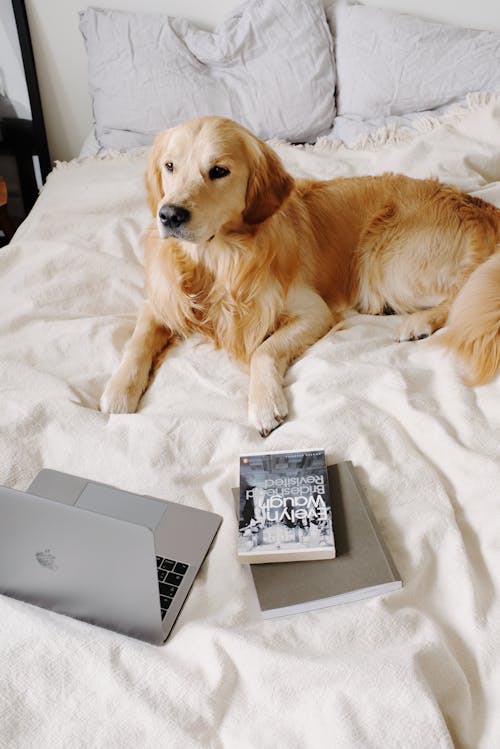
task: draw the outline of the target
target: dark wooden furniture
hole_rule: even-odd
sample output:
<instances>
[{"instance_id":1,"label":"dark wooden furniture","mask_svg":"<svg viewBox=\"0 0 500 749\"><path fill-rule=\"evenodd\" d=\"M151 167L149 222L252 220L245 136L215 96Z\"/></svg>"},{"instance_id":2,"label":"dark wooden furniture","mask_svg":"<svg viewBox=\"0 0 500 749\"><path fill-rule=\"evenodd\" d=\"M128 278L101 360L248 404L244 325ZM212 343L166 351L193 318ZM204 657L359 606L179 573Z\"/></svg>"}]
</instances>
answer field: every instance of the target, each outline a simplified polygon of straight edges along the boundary
<instances>
[{"instance_id":1,"label":"dark wooden furniture","mask_svg":"<svg viewBox=\"0 0 500 749\"><path fill-rule=\"evenodd\" d=\"M3 233L4 237L0 237L0 246L9 242L13 235L15 230L15 226L14 222L10 216L7 209L8 195L7 186L4 179L0 175L0 229Z\"/></svg>"},{"instance_id":2,"label":"dark wooden furniture","mask_svg":"<svg viewBox=\"0 0 500 749\"><path fill-rule=\"evenodd\" d=\"M25 0L11 0L11 9L6 2L1 13L11 14L17 30L17 40L13 39L13 44L18 41L29 98L30 114L25 118L16 115L16 109L5 95L0 115L0 169L6 179L12 180L9 186L12 208L14 194L21 193L23 209L22 216L16 207L16 217L22 218L29 213L38 195L39 188L50 171L51 167L34 59L25 4ZM15 160L17 175L16 179L6 173L5 160Z\"/></svg>"}]
</instances>

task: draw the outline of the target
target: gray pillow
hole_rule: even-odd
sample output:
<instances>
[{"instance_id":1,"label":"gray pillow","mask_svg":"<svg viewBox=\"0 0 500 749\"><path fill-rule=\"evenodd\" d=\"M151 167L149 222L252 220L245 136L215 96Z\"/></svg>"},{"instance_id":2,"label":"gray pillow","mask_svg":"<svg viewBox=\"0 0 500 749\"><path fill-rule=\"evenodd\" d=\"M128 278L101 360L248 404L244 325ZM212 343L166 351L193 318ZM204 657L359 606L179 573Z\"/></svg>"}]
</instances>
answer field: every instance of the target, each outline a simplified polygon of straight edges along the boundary
<instances>
[{"instance_id":1,"label":"gray pillow","mask_svg":"<svg viewBox=\"0 0 500 749\"><path fill-rule=\"evenodd\" d=\"M328 17L334 33L337 74L337 114L342 115L356 115L363 118L384 117L432 109L459 99L467 93L477 91L500 91L500 33L467 29L429 21L414 16L362 5L334 4L328 11Z\"/></svg>"},{"instance_id":2,"label":"gray pillow","mask_svg":"<svg viewBox=\"0 0 500 749\"><path fill-rule=\"evenodd\" d=\"M80 28L87 46L90 90L92 99L97 141L104 148L128 149L149 144L157 132L177 124L184 119L202 115L222 115L238 120L263 139L276 137L298 142L313 141L331 128L335 116L334 101L335 77L331 37L321 0L249 0L213 32L201 30L184 19L160 15L132 13L91 8L80 13Z\"/></svg>"}]
</instances>

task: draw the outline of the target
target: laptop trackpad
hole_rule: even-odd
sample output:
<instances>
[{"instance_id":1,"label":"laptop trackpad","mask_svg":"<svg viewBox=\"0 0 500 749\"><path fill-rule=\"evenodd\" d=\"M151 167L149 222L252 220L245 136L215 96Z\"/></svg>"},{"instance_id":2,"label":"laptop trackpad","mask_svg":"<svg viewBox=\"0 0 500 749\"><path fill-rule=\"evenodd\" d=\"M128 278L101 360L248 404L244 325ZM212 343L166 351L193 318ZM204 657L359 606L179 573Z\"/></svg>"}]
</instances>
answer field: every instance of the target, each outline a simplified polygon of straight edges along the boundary
<instances>
[{"instance_id":1,"label":"laptop trackpad","mask_svg":"<svg viewBox=\"0 0 500 749\"><path fill-rule=\"evenodd\" d=\"M88 483L76 502L77 507L145 526L154 529L167 509L167 505L159 501L143 497L121 490L96 484Z\"/></svg>"}]
</instances>

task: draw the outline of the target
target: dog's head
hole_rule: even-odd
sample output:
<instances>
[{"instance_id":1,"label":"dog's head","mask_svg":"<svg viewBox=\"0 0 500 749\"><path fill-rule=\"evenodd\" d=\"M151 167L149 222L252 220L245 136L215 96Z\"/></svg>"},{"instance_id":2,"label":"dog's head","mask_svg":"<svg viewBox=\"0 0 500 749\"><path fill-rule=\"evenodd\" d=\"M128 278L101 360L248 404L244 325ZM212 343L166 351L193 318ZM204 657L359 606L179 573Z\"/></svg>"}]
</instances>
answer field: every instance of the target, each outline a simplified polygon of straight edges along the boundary
<instances>
[{"instance_id":1,"label":"dog's head","mask_svg":"<svg viewBox=\"0 0 500 749\"><path fill-rule=\"evenodd\" d=\"M198 243L210 240L217 234L226 231L242 231L245 227L261 223L277 211L293 187L293 179L285 170L274 151L244 128L231 120L218 117L203 117L185 122L158 135L151 149L146 175L149 203L161 237L174 237L190 242Z\"/></svg>"}]
</instances>

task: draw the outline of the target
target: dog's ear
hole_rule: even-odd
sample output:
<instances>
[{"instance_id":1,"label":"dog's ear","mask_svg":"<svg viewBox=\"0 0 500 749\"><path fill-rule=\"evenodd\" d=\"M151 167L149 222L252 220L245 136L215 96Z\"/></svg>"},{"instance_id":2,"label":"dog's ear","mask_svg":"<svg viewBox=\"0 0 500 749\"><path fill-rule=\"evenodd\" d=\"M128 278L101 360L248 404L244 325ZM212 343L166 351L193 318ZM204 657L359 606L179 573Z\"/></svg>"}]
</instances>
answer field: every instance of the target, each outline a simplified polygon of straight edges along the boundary
<instances>
[{"instance_id":1,"label":"dog's ear","mask_svg":"<svg viewBox=\"0 0 500 749\"><path fill-rule=\"evenodd\" d=\"M156 137L150 150L145 175L145 179L148 201L153 216L156 216L159 202L162 196L161 171L160 157L165 135L164 133L160 133Z\"/></svg>"},{"instance_id":2,"label":"dog's ear","mask_svg":"<svg viewBox=\"0 0 500 749\"><path fill-rule=\"evenodd\" d=\"M245 209L243 213L243 218L246 223L251 225L260 223L276 212L292 190L294 182L292 177L287 173L275 152L262 141L255 139L251 146L250 167L250 174L247 188Z\"/></svg>"}]
</instances>

